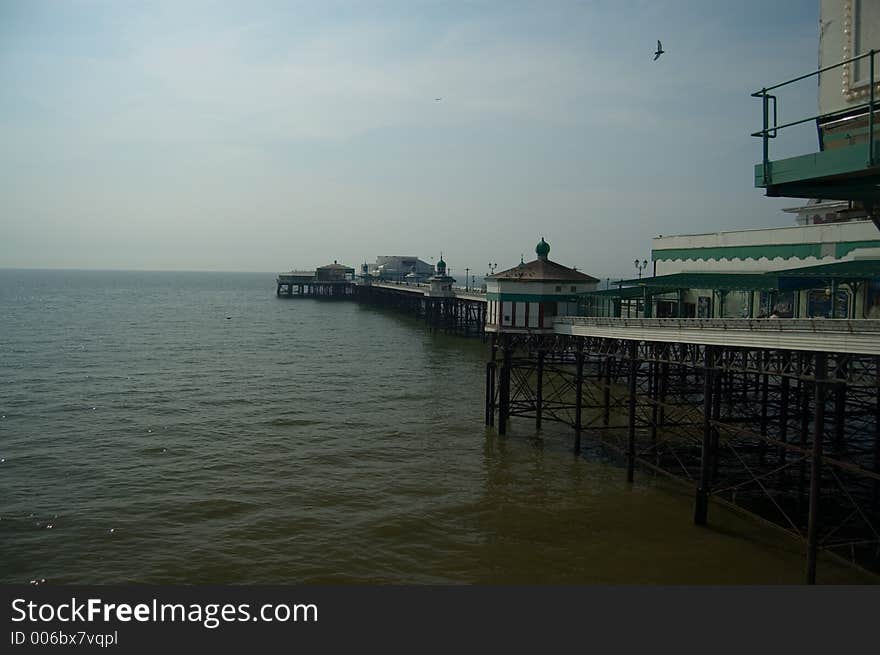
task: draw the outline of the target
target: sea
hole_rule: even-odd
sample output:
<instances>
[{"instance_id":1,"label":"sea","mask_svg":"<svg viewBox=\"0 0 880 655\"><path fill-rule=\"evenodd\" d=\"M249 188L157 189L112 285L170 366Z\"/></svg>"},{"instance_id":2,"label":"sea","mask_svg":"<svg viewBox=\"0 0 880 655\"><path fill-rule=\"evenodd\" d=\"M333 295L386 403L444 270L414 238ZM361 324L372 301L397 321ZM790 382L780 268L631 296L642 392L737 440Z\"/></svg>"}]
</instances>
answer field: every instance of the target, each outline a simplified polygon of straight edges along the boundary
<instances>
[{"instance_id":1,"label":"sea","mask_svg":"<svg viewBox=\"0 0 880 655\"><path fill-rule=\"evenodd\" d=\"M531 422L515 418L505 438L484 426L485 343L431 331L419 319L350 301L276 297L274 274L0 269L0 582L63 584L171 583L538 584L786 584L804 581L805 545L772 527L713 505L707 527L693 526L693 490L637 470L635 484L627 484L622 466L590 448L575 456L571 429L547 423L539 434ZM855 583L876 581L842 563L822 560L819 567L820 583Z\"/></svg>"}]
</instances>

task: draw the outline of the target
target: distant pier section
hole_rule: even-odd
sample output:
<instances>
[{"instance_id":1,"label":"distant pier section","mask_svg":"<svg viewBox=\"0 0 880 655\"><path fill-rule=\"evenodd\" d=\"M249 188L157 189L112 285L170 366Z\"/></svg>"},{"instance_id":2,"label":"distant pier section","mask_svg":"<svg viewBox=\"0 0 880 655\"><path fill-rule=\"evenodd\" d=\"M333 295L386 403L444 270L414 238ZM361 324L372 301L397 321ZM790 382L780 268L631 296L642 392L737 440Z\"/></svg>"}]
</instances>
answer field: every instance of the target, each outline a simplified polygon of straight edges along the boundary
<instances>
[{"instance_id":1,"label":"distant pier section","mask_svg":"<svg viewBox=\"0 0 880 655\"><path fill-rule=\"evenodd\" d=\"M276 295L336 297L349 296L353 294L352 286L354 278L354 268L346 266L334 261L334 263L319 267L312 271L293 271L279 274L276 281Z\"/></svg>"},{"instance_id":2,"label":"distant pier section","mask_svg":"<svg viewBox=\"0 0 880 655\"><path fill-rule=\"evenodd\" d=\"M396 270L397 280L382 279L382 266L372 272L365 262L356 276L355 269L337 262L319 267L313 271L292 271L278 274L276 282L276 295L280 297L306 297L348 299L398 310L424 320L431 327L455 334L486 337L487 302L485 290L455 286L456 280L448 274L446 264L441 256L434 268L426 271L426 263L414 259L384 257L379 260L402 260L412 266L406 274Z\"/></svg>"}]
</instances>

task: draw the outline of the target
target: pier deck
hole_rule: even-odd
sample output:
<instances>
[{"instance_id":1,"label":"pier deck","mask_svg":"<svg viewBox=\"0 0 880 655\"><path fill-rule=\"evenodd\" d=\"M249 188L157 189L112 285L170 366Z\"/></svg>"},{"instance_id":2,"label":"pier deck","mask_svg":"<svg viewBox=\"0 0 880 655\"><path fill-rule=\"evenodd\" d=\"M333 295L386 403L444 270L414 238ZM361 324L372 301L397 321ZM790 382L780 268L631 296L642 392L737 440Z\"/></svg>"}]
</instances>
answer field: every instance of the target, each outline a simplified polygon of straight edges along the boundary
<instances>
[{"instance_id":1,"label":"pier deck","mask_svg":"<svg viewBox=\"0 0 880 655\"><path fill-rule=\"evenodd\" d=\"M695 344L749 348L761 348L880 355L880 320L806 319L649 319L563 317L554 322L554 332L563 335L649 341L653 342Z\"/></svg>"}]
</instances>

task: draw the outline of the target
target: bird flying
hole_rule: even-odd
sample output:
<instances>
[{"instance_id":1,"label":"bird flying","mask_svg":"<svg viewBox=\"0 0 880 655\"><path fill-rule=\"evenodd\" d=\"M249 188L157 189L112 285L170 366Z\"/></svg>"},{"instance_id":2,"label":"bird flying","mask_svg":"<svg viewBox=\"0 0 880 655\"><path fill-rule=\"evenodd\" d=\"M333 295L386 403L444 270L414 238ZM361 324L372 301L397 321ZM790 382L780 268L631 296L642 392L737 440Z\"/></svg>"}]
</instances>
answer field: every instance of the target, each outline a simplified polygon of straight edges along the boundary
<instances>
[{"instance_id":1,"label":"bird flying","mask_svg":"<svg viewBox=\"0 0 880 655\"><path fill-rule=\"evenodd\" d=\"M441 101L442 99L441 97L437 97L436 99L435 97L435 101Z\"/></svg>"},{"instance_id":2,"label":"bird flying","mask_svg":"<svg viewBox=\"0 0 880 655\"><path fill-rule=\"evenodd\" d=\"M661 40L657 40L657 50L654 54L654 56L653 60L655 61L665 52L662 48Z\"/></svg>"}]
</instances>

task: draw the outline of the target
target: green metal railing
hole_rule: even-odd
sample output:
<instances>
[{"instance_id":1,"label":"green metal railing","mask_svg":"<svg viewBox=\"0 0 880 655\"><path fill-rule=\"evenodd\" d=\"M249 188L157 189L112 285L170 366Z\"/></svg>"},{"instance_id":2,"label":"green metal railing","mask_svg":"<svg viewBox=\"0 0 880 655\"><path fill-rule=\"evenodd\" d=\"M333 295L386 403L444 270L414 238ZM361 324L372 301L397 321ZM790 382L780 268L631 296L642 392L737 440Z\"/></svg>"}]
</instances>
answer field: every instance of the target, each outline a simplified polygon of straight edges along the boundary
<instances>
[{"instance_id":1,"label":"green metal railing","mask_svg":"<svg viewBox=\"0 0 880 655\"><path fill-rule=\"evenodd\" d=\"M879 51L872 49L870 51L835 64L772 86L763 88L759 91L752 93L751 97L762 98L763 120L763 129L750 135L762 138L763 150L763 175L764 185L769 184L769 140L776 138L779 130L817 120L839 116L843 117L857 110L867 108L869 120L868 135L868 166L874 166L875 161L874 150L874 118L875 96L875 56ZM865 58L869 58L869 98L868 102L848 107L846 110L817 115L779 125L777 118L777 97L769 92L847 65ZM773 122L771 126L770 119L770 105L772 101Z\"/></svg>"}]
</instances>

